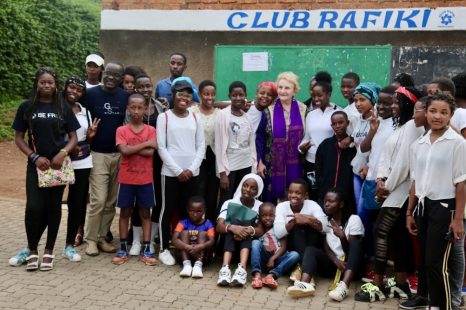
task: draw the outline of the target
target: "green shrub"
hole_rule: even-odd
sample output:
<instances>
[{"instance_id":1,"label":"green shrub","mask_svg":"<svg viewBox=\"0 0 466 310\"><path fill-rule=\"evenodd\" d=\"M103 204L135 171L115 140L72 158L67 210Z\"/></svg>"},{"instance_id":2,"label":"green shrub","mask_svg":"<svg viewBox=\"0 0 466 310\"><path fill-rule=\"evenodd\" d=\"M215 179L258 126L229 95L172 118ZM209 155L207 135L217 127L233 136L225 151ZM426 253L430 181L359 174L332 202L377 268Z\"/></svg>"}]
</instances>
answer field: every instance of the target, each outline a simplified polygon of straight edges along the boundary
<instances>
[{"instance_id":1,"label":"green shrub","mask_svg":"<svg viewBox=\"0 0 466 310\"><path fill-rule=\"evenodd\" d=\"M88 53L98 50L99 42L100 14L100 1L94 0L0 0L0 24L2 25L0 33L0 91L0 105L5 105L12 96L26 98L32 86L32 81L35 71L41 66L51 66L55 68L59 75L61 81L71 75L85 76L84 60Z\"/></svg>"}]
</instances>

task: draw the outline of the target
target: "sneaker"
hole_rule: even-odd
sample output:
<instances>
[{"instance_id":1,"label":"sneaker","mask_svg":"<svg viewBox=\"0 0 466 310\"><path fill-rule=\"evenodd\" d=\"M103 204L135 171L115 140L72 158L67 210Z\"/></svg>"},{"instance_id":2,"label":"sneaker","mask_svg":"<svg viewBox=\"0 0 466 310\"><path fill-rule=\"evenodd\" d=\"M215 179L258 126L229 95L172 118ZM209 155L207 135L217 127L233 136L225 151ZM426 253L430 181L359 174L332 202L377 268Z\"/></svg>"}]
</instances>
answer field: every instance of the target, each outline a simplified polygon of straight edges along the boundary
<instances>
[{"instance_id":1,"label":"sneaker","mask_svg":"<svg viewBox=\"0 0 466 310\"><path fill-rule=\"evenodd\" d=\"M236 269L234 274L231 280L230 286L242 287L246 284L247 280L247 273L245 269L239 264L238 263L238 268Z\"/></svg>"},{"instance_id":2,"label":"sneaker","mask_svg":"<svg viewBox=\"0 0 466 310\"><path fill-rule=\"evenodd\" d=\"M121 250L117 252L116 256L112 259L112 263L116 265L120 265L124 263L128 260L128 253L125 251Z\"/></svg>"},{"instance_id":3,"label":"sneaker","mask_svg":"<svg viewBox=\"0 0 466 310\"><path fill-rule=\"evenodd\" d=\"M30 254L30 252L29 248L24 248L26 249L23 249L14 256L9 259L9 265L12 266L20 266L26 263L27 262L27 258Z\"/></svg>"},{"instance_id":4,"label":"sneaker","mask_svg":"<svg viewBox=\"0 0 466 310\"><path fill-rule=\"evenodd\" d=\"M183 267L179 275L181 276L179 277L191 277L193 269L193 266L192 268L191 263L187 263L189 264L183 264Z\"/></svg>"},{"instance_id":5,"label":"sneaker","mask_svg":"<svg viewBox=\"0 0 466 310\"><path fill-rule=\"evenodd\" d=\"M262 278L262 284L272 289L276 289L278 287L278 283L274 278L272 274L269 274Z\"/></svg>"},{"instance_id":6,"label":"sneaker","mask_svg":"<svg viewBox=\"0 0 466 310\"><path fill-rule=\"evenodd\" d=\"M370 271L366 273L361 279L361 281L365 283L369 283L374 282L375 274L373 271Z\"/></svg>"},{"instance_id":7,"label":"sneaker","mask_svg":"<svg viewBox=\"0 0 466 310\"><path fill-rule=\"evenodd\" d=\"M73 262L77 262L81 261L81 257L77 252L74 246L70 245L64 249L62 256Z\"/></svg>"},{"instance_id":8,"label":"sneaker","mask_svg":"<svg viewBox=\"0 0 466 310\"><path fill-rule=\"evenodd\" d=\"M295 281L294 285L288 288L287 290L287 294L292 297L298 298L303 297L313 296L315 292L315 287L313 284L300 281Z\"/></svg>"},{"instance_id":9,"label":"sneaker","mask_svg":"<svg viewBox=\"0 0 466 310\"><path fill-rule=\"evenodd\" d=\"M203 278L203 276L202 265L195 263L193 267L191 277L193 278L198 278L196 279Z\"/></svg>"},{"instance_id":10,"label":"sneaker","mask_svg":"<svg viewBox=\"0 0 466 310\"><path fill-rule=\"evenodd\" d=\"M357 292L355 295L354 299L357 301L365 302L369 302L382 301L386 299L386 297L382 291L378 286L373 283L366 283L361 286L361 291Z\"/></svg>"},{"instance_id":11,"label":"sneaker","mask_svg":"<svg viewBox=\"0 0 466 310\"><path fill-rule=\"evenodd\" d=\"M417 309L421 308L424 309L428 307L429 303L427 299L416 294L414 294L410 296L408 300L404 302L399 304L400 309Z\"/></svg>"},{"instance_id":12,"label":"sneaker","mask_svg":"<svg viewBox=\"0 0 466 310\"><path fill-rule=\"evenodd\" d=\"M96 242L94 241L88 240L87 243L87 247L85 251L86 255L92 256L96 256L99 255L99 250Z\"/></svg>"},{"instance_id":13,"label":"sneaker","mask_svg":"<svg viewBox=\"0 0 466 310\"><path fill-rule=\"evenodd\" d=\"M165 250L159 253L159 259L163 264L168 265L175 265L176 261L175 260L168 249L165 249Z\"/></svg>"},{"instance_id":14,"label":"sneaker","mask_svg":"<svg viewBox=\"0 0 466 310\"><path fill-rule=\"evenodd\" d=\"M106 253L113 253L117 252L117 248L107 241L108 240L102 239L97 244L98 248L102 251Z\"/></svg>"},{"instance_id":15,"label":"sneaker","mask_svg":"<svg viewBox=\"0 0 466 310\"><path fill-rule=\"evenodd\" d=\"M231 282L231 271L228 266L224 266L220 269L219 274L219 275L217 283L218 286L229 286Z\"/></svg>"},{"instance_id":16,"label":"sneaker","mask_svg":"<svg viewBox=\"0 0 466 310\"><path fill-rule=\"evenodd\" d=\"M409 284L409 288L411 293L414 294L418 293L417 292L418 284L418 279L417 275L411 274L412 275L408 275L407 280Z\"/></svg>"},{"instance_id":17,"label":"sneaker","mask_svg":"<svg viewBox=\"0 0 466 310\"><path fill-rule=\"evenodd\" d=\"M402 300L406 300L408 299L410 294L411 294L408 283L401 284L397 284L394 277L388 279L385 288L383 288L385 295L386 295L391 298L398 298Z\"/></svg>"},{"instance_id":18,"label":"sneaker","mask_svg":"<svg viewBox=\"0 0 466 310\"><path fill-rule=\"evenodd\" d=\"M291 274L289 278L291 282L295 283L293 282L299 281L301 280L302 272L301 266L298 263L295 268Z\"/></svg>"},{"instance_id":19,"label":"sneaker","mask_svg":"<svg viewBox=\"0 0 466 310\"><path fill-rule=\"evenodd\" d=\"M142 256L141 257L141 261L143 261L146 265L150 266L154 266L157 262L157 260L154 255L153 253L149 252L144 252Z\"/></svg>"},{"instance_id":20,"label":"sneaker","mask_svg":"<svg viewBox=\"0 0 466 310\"><path fill-rule=\"evenodd\" d=\"M333 290L329 292L329 297L336 301L338 301L340 302L347 297L349 291L347 286L345 282L342 281L341 280Z\"/></svg>"},{"instance_id":21,"label":"sneaker","mask_svg":"<svg viewBox=\"0 0 466 310\"><path fill-rule=\"evenodd\" d=\"M129 252L129 255L133 256L137 256L141 255L141 243L138 241L134 240L132 244L131 248Z\"/></svg>"}]
</instances>

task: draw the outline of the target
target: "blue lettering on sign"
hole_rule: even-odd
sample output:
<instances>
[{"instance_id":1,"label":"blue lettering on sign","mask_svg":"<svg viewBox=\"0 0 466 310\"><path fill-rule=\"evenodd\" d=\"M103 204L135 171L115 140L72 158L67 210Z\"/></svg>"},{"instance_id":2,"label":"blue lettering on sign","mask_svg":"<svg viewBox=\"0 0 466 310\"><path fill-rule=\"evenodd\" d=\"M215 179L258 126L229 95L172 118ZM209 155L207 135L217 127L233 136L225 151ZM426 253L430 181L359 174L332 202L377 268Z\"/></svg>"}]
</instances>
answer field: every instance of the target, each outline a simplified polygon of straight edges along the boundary
<instances>
[{"instance_id":1,"label":"blue lettering on sign","mask_svg":"<svg viewBox=\"0 0 466 310\"><path fill-rule=\"evenodd\" d=\"M355 21L356 11L349 11L344 17L341 23L340 24L340 29L345 28L348 24L349 28L350 28L354 29L357 28Z\"/></svg>"},{"instance_id":2,"label":"blue lettering on sign","mask_svg":"<svg viewBox=\"0 0 466 310\"><path fill-rule=\"evenodd\" d=\"M320 29L324 28L325 23L328 23L330 29L334 29L337 28L335 21L338 17L338 13L334 11L323 11L320 13L321 19L318 28Z\"/></svg>"},{"instance_id":3,"label":"blue lettering on sign","mask_svg":"<svg viewBox=\"0 0 466 310\"><path fill-rule=\"evenodd\" d=\"M424 12L422 24L422 28L425 28L427 25L431 12L431 10L430 9L426 9L425 11L424 9Z\"/></svg>"},{"instance_id":4,"label":"blue lettering on sign","mask_svg":"<svg viewBox=\"0 0 466 310\"><path fill-rule=\"evenodd\" d=\"M292 21L290 25L290 28L302 29L307 28L309 27L309 23L310 13L306 11L297 11L293 13L293 17Z\"/></svg>"},{"instance_id":5,"label":"blue lettering on sign","mask_svg":"<svg viewBox=\"0 0 466 310\"><path fill-rule=\"evenodd\" d=\"M381 12L379 11L365 11L364 13L364 17L363 22L361 28L365 29L368 28L368 24L370 23L375 26L377 21L377 18L371 19L371 16L375 17L379 17L381 16Z\"/></svg>"},{"instance_id":6,"label":"blue lettering on sign","mask_svg":"<svg viewBox=\"0 0 466 310\"><path fill-rule=\"evenodd\" d=\"M262 24L258 23L260 22L261 15L262 17L262 12L256 12L255 15L253 23L251 27L252 28L266 29L267 28L269 23L267 22L263 22Z\"/></svg>"},{"instance_id":7,"label":"blue lettering on sign","mask_svg":"<svg viewBox=\"0 0 466 310\"><path fill-rule=\"evenodd\" d=\"M399 12L398 10L398 15L395 23L394 28L401 28L401 23L406 21L408 28L415 28L417 27L416 22L412 20L412 19L420 13L420 10L413 10L408 16L404 17L403 16L406 11L404 10L400 10Z\"/></svg>"},{"instance_id":8,"label":"blue lettering on sign","mask_svg":"<svg viewBox=\"0 0 466 310\"><path fill-rule=\"evenodd\" d=\"M241 19L248 17L248 14L247 14L243 12L235 12L231 14L228 19L227 22L228 27L232 29L241 29L247 26L247 23L241 23L234 25L233 22L233 18L237 16Z\"/></svg>"},{"instance_id":9,"label":"blue lettering on sign","mask_svg":"<svg viewBox=\"0 0 466 310\"><path fill-rule=\"evenodd\" d=\"M393 11L391 10L387 10L389 11L386 11L383 27L383 28L387 28L390 22L391 18L393 14Z\"/></svg>"},{"instance_id":10,"label":"blue lettering on sign","mask_svg":"<svg viewBox=\"0 0 466 310\"><path fill-rule=\"evenodd\" d=\"M283 28L286 24L288 20L290 13L291 12L284 12L283 17L281 24L278 24L278 18L280 14L280 12L273 12L272 20L271 24L272 28L278 29Z\"/></svg>"}]
</instances>

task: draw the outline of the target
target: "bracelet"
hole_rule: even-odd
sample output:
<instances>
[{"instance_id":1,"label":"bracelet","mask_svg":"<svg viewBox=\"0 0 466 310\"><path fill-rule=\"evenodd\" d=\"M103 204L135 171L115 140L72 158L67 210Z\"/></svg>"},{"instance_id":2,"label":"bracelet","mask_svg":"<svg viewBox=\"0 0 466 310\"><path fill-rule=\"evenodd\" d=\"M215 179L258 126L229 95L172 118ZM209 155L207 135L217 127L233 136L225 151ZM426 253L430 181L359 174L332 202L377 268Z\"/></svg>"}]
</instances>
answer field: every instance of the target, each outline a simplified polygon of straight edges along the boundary
<instances>
[{"instance_id":1,"label":"bracelet","mask_svg":"<svg viewBox=\"0 0 466 310\"><path fill-rule=\"evenodd\" d=\"M34 165L38 159L39 159L40 155L35 153L34 153L31 159L31 161Z\"/></svg>"},{"instance_id":2,"label":"bracelet","mask_svg":"<svg viewBox=\"0 0 466 310\"><path fill-rule=\"evenodd\" d=\"M251 228L253 232L249 235L252 237L254 237L254 236L256 232L254 227L252 226L248 226L248 228Z\"/></svg>"},{"instance_id":3,"label":"bracelet","mask_svg":"<svg viewBox=\"0 0 466 310\"><path fill-rule=\"evenodd\" d=\"M59 152L62 152L66 155L64 156L68 156L68 151L64 148L63 148L59 150L61 151Z\"/></svg>"},{"instance_id":4,"label":"bracelet","mask_svg":"<svg viewBox=\"0 0 466 310\"><path fill-rule=\"evenodd\" d=\"M225 228L225 233L228 233L228 227L232 225L231 224L227 224Z\"/></svg>"},{"instance_id":5,"label":"bracelet","mask_svg":"<svg viewBox=\"0 0 466 310\"><path fill-rule=\"evenodd\" d=\"M36 153L35 152L31 152L31 153L26 156L31 159Z\"/></svg>"}]
</instances>

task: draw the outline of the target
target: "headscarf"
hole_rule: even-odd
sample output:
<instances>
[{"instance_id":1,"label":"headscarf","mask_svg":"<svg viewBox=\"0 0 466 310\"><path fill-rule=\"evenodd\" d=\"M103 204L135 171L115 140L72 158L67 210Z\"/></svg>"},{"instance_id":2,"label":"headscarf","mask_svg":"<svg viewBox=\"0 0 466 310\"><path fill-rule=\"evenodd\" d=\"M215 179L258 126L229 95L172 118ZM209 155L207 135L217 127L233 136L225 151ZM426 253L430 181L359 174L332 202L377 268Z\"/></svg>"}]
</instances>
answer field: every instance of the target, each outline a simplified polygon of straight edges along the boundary
<instances>
[{"instance_id":1,"label":"headscarf","mask_svg":"<svg viewBox=\"0 0 466 310\"><path fill-rule=\"evenodd\" d=\"M270 87L273 93L273 97L274 95L275 99L278 95L278 90L276 84L274 82L266 81L265 82L261 82L258 86L258 90L263 87Z\"/></svg>"},{"instance_id":2,"label":"headscarf","mask_svg":"<svg viewBox=\"0 0 466 310\"><path fill-rule=\"evenodd\" d=\"M418 99L408 88L401 86L395 90L395 93L398 93L403 95L406 97L414 104L418 101Z\"/></svg>"},{"instance_id":3,"label":"headscarf","mask_svg":"<svg viewBox=\"0 0 466 310\"><path fill-rule=\"evenodd\" d=\"M190 78L186 76L182 76L177 78L176 78L173 80L171 85L173 86L176 82L181 81L185 81L192 85L191 86L193 90L193 101L197 102L201 102L200 101L198 94L198 90L197 87L195 87L191 79L192 78Z\"/></svg>"},{"instance_id":4,"label":"headscarf","mask_svg":"<svg viewBox=\"0 0 466 310\"><path fill-rule=\"evenodd\" d=\"M372 105L375 105L377 102L381 87L375 83L369 82L363 82L365 83L360 83L355 89L353 94L356 95L356 94L360 94L362 95L371 101Z\"/></svg>"},{"instance_id":5,"label":"headscarf","mask_svg":"<svg viewBox=\"0 0 466 310\"><path fill-rule=\"evenodd\" d=\"M251 174L248 174L243 177L236 190L233 197L239 199L240 199L241 195L241 190L244 182L248 179L254 179L257 183L258 187L258 191L255 197L253 198L257 199L262 193L264 185L263 182L262 178L258 175L253 173L249 173Z\"/></svg>"},{"instance_id":6,"label":"headscarf","mask_svg":"<svg viewBox=\"0 0 466 310\"><path fill-rule=\"evenodd\" d=\"M69 84L75 84L80 87L83 88L83 92L87 91L86 90L86 84L84 80L77 76L71 76L65 81L64 88L65 92Z\"/></svg>"}]
</instances>

